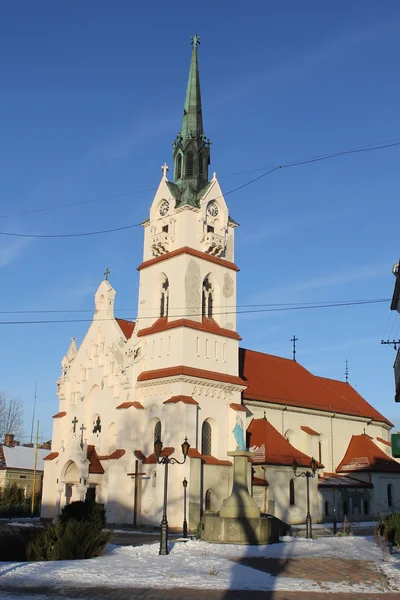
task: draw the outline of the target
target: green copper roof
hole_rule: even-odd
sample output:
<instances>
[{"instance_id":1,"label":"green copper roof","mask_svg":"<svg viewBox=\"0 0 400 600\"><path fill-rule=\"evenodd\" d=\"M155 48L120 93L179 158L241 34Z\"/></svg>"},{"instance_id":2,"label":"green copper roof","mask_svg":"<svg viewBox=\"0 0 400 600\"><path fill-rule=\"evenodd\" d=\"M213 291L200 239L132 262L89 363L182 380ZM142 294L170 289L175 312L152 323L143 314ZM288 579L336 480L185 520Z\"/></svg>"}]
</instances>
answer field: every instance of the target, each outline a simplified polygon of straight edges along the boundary
<instances>
[{"instance_id":1,"label":"green copper roof","mask_svg":"<svg viewBox=\"0 0 400 600\"><path fill-rule=\"evenodd\" d=\"M200 140L203 133L203 125L200 86L198 59L197 49L201 39L196 34L192 38L192 54L185 100L181 131L182 138L185 140L190 137L195 137Z\"/></svg>"}]
</instances>

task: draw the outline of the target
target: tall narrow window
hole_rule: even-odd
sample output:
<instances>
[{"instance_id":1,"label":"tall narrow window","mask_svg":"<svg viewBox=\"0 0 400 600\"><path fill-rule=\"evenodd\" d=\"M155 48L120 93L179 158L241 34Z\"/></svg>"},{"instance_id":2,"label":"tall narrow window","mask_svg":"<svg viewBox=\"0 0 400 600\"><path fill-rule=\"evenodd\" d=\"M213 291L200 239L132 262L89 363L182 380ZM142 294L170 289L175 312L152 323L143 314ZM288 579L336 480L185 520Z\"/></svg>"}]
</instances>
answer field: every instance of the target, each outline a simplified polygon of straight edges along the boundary
<instances>
[{"instance_id":1,"label":"tall narrow window","mask_svg":"<svg viewBox=\"0 0 400 600\"><path fill-rule=\"evenodd\" d=\"M320 440L318 443L319 462L322 463L322 444Z\"/></svg>"},{"instance_id":2,"label":"tall narrow window","mask_svg":"<svg viewBox=\"0 0 400 600\"><path fill-rule=\"evenodd\" d=\"M202 301L202 315L203 317L207 316L209 318L213 318L213 288L208 276L203 280Z\"/></svg>"},{"instance_id":3,"label":"tall narrow window","mask_svg":"<svg viewBox=\"0 0 400 600\"><path fill-rule=\"evenodd\" d=\"M205 511L211 511L211 490L207 490L205 496Z\"/></svg>"},{"instance_id":4,"label":"tall narrow window","mask_svg":"<svg viewBox=\"0 0 400 600\"><path fill-rule=\"evenodd\" d=\"M202 446L201 453L204 455L211 455L211 434L212 434L211 430L211 426L209 422L205 420L202 426Z\"/></svg>"},{"instance_id":5,"label":"tall narrow window","mask_svg":"<svg viewBox=\"0 0 400 600\"><path fill-rule=\"evenodd\" d=\"M193 176L194 168L194 156L192 151L187 152L186 163L186 176L191 177Z\"/></svg>"},{"instance_id":6,"label":"tall narrow window","mask_svg":"<svg viewBox=\"0 0 400 600\"><path fill-rule=\"evenodd\" d=\"M154 442L158 439L162 440L161 439L161 421L157 421L154 428Z\"/></svg>"},{"instance_id":7,"label":"tall narrow window","mask_svg":"<svg viewBox=\"0 0 400 600\"><path fill-rule=\"evenodd\" d=\"M168 279L165 274L164 277L163 281L161 285L160 300L160 317L164 317L168 316L168 312L169 290L169 283Z\"/></svg>"},{"instance_id":8,"label":"tall narrow window","mask_svg":"<svg viewBox=\"0 0 400 600\"><path fill-rule=\"evenodd\" d=\"M182 155L180 154L178 154L176 161L176 179L180 179L182 176Z\"/></svg>"},{"instance_id":9,"label":"tall narrow window","mask_svg":"<svg viewBox=\"0 0 400 600\"><path fill-rule=\"evenodd\" d=\"M202 179L204 175L204 157L205 156L201 155L199 157L199 175Z\"/></svg>"},{"instance_id":10,"label":"tall narrow window","mask_svg":"<svg viewBox=\"0 0 400 600\"><path fill-rule=\"evenodd\" d=\"M294 506L295 504L295 494L294 483L294 479L291 479L289 485L289 493L290 499L289 497L290 502L290 506Z\"/></svg>"},{"instance_id":11,"label":"tall narrow window","mask_svg":"<svg viewBox=\"0 0 400 600\"><path fill-rule=\"evenodd\" d=\"M392 493L392 484L388 484L387 487L387 498L388 506L391 507L392 507L393 502Z\"/></svg>"},{"instance_id":12,"label":"tall narrow window","mask_svg":"<svg viewBox=\"0 0 400 600\"><path fill-rule=\"evenodd\" d=\"M325 516L329 516L329 502L327 501L325 501Z\"/></svg>"}]
</instances>

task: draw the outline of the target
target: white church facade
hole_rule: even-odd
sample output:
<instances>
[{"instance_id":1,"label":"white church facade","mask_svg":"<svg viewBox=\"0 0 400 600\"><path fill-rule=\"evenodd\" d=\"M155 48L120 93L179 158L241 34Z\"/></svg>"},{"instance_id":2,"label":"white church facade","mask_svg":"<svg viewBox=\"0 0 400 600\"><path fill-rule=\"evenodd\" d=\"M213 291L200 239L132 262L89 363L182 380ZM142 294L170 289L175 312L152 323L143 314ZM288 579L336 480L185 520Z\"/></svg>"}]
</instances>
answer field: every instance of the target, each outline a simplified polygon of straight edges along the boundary
<instances>
[{"instance_id":1,"label":"white church facade","mask_svg":"<svg viewBox=\"0 0 400 600\"><path fill-rule=\"evenodd\" d=\"M400 500L400 464L391 457L390 436L391 423L362 398L348 383L316 377L297 362L239 347L242 340L236 329L237 268L234 254L236 222L231 218L215 173L209 178L210 142L204 135L198 64L198 39L195 35L181 130L174 142L174 175L169 181L166 165L148 217L144 222L144 259L138 268L140 277L137 320L132 322L114 317L115 291L106 277L95 294L95 316L79 348L74 339L62 361L61 375L57 382L58 410L54 417L51 453L45 458L42 517L51 519L70 501L88 498L104 503L109 523L159 526L162 515L165 467L156 462L154 439L161 438L165 453L182 460L181 445L186 437L190 444L189 457L183 465L175 464L169 468L168 519L171 528L183 526L183 480L187 481L189 528L195 529L204 511L217 512L232 489L232 466L227 452L237 449L234 429L237 424L246 432L247 446L255 452L249 467L249 489L263 513L271 513L289 523L304 522L306 502L306 481L293 475L292 463L295 458L300 470L310 469L311 457L316 457L318 470L310 482L311 511L314 521L331 520L334 509L339 516L371 518L381 511L390 511Z\"/></svg>"}]
</instances>

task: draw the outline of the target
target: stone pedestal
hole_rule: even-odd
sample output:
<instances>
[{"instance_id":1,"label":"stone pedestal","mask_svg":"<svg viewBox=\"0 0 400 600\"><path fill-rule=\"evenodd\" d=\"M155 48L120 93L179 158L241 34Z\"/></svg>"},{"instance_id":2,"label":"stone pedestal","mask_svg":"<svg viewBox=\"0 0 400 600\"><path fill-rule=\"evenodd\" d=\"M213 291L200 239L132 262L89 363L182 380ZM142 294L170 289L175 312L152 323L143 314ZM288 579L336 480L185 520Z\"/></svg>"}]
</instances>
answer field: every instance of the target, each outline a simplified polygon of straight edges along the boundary
<instances>
[{"instance_id":1,"label":"stone pedestal","mask_svg":"<svg viewBox=\"0 0 400 600\"><path fill-rule=\"evenodd\" d=\"M233 457L234 466L233 485L232 492L230 496L224 503L220 510L220 517L229 518L244 518L249 519L256 518L260 518L260 510L253 498L249 494L247 482L248 470L248 458L255 454L248 451L238 450L232 452L228 452L228 456Z\"/></svg>"}]
</instances>

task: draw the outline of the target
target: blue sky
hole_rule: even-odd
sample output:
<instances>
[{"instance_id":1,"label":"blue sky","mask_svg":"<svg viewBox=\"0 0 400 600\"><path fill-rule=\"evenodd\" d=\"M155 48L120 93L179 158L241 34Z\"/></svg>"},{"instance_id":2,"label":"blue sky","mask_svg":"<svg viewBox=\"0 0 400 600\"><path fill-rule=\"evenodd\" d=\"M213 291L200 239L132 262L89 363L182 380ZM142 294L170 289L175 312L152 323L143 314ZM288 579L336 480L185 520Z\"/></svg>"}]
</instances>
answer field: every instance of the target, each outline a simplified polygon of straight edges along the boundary
<instances>
[{"instance_id":1,"label":"blue sky","mask_svg":"<svg viewBox=\"0 0 400 600\"><path fill-rule=\"evenodd\" d=\"M190 37L196 29L202 38L199 53L205 131L212 141L211 171L215 170L226 193L274 165L383 141L400 139L400 81L398 77L400 6L395 0L378 3L369 0L334 3L288 1L276 3L254 0L247 4L228 1L193 3L176 0L172 3L93 0L63 2L22 0L0 6L0 49L2 76L0 95L1 132L0 231L42 234L92 231L136 223L146 219L164 160L172 167L171 143L180 127L190 56ZM400 148L396 147L278 171L226 197L233 218L240 223L236 239L236 261L241 269L238 281L238 305L392 298L394 279L390 269L400 255L398 213ZM400 316L390 312L389 303L319 310L239 315L238 326L244 346L283 356L291 356L291 338L295 333L299 340L297 360L318 375L344 379L345 359L349 360L350 382L372 404L400 427L400 408L394 403L393 350L380 344L381 337L400 337ZM111 271L110 281L117 291L118 316L136 317L138 274L136 268L142 257L142 230L138 228L100 236L36 240L0 236L1 311L93 309L93 296L107 266ZM58 408L54 385L71 335L83 339L87 323L1 325L0 389L24 400L27 434L30 428L35 380L38 386L37 414L44 438L51 438L51 416ZM11 214L108 196L113 198L71 207L3 218ZM41 319L38 314L3 314L1 321ZM91 318L91 313L60 313L45 318Z\"/></svg>"}]
</instances>

